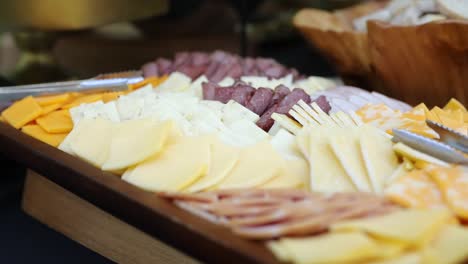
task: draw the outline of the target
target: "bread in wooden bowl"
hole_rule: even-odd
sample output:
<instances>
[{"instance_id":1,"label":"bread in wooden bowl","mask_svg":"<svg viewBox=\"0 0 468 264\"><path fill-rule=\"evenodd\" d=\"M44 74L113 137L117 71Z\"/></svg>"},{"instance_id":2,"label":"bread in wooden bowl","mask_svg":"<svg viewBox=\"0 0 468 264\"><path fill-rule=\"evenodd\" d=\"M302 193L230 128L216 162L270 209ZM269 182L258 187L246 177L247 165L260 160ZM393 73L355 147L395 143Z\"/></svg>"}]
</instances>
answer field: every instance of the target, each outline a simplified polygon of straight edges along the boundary
<instances>
[{"instance_id":1,"label":"bread in wooden bowl","mask_svg":"<svg viewBox=\"0 0 468 264\"><path fill-rule=\"evenodd\" d=\"M459 99L463 104L468 104L468 20L455 19L465 14L461 7L468 5L468 1L450 0L419 0L422 7L429 10L436 8L441 12L415 13L416 9L396 5L406 1L377 1L369 2L350 8L332 12L313 9L304 9L297 13L294 19L294 24L308 41L332 61L345 83L379 91L414 104L424 101L429 105L440 105L452 97ZM389 6L395 10L387 14ZM441 3L446 5L445 9L440 7ZM452 4L460 1L460 6Z\"/></svg>"}]
</instances>

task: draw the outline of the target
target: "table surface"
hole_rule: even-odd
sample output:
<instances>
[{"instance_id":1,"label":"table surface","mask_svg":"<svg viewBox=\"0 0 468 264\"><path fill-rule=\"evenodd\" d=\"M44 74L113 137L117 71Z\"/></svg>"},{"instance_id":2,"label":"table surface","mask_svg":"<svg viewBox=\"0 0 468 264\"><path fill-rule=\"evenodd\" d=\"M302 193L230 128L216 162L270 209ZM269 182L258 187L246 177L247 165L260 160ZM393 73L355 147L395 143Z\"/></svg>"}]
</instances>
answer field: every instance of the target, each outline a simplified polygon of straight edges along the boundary
<instances>
[{"instance_id":1,"label":"table surface","mask_svg":"<svg viewBox=\"0 0 468 264\"><path fill-rule=\"evenodd\" d=\"M23 182L26 170L13 161L0 156L0 166L2 173L0 180L0 233L2 237L0 241L0 253L2 257L2 263L32 263L36 262L53 264L58 263L67 263L71 264L78 263L112 263L111 261L99 255L40 223L24 213L21 209L21 195ZM328 65L301 40L296 39L288 42L268 44L262 48L261 56L272 57L285 64L292 67L297 67L299 71L305 74L329 75L333 74Z\"/></svg>"}]
</instances>

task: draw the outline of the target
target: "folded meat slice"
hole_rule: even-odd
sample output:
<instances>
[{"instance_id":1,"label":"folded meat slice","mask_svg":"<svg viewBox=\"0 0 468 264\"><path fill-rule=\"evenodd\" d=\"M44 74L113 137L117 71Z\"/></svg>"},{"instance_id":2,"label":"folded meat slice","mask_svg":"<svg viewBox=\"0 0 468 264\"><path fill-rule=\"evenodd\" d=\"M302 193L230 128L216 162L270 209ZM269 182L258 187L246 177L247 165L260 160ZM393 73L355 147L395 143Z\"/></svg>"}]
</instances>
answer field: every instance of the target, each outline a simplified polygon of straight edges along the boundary
<instances>
[{"instance_id":1,"label":"folded meat slice","mask_svg":"<svg viewBox=\"0 0 468 264\"><path fill-rule=\"evenodd\" d=\"M258 115L262 115L267 109L267 108L271 102L274 93L271 89L265 88L258 88L247 103L245 105L246 107Z\"/></svg>"},{"instance_id":2,"label":"folded meat slice","mask_svg":"<svg viewBox=\"0 0 468 264\"><path fill-rule=\"evenodd\" d=\"M255 89L250 86L246 85L239 85L239 84L232 88L235 91L233 91L231 99L235 101L244 106L245 106L249 99L251 98L255 91ZM220 89L226 89L224 88L217 88Z\"/></svg>"}]
</instances>

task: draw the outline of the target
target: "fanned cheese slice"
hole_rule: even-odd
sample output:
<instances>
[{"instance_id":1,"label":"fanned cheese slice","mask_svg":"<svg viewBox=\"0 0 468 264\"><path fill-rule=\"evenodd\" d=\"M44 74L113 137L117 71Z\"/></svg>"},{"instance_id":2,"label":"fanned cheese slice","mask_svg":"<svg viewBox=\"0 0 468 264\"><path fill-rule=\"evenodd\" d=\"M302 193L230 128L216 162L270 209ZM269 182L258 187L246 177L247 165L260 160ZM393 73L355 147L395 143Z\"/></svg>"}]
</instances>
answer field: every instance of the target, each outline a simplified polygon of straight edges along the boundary
<instances>
[{"instance_id":1,"label":"fanned cheese slice","mask_svg":"<svg viewBox=\"0 0 468 264\"><path fill-rule=\"evenodd\" d=\"M143 189L151 191L178 191L182 190L193 183L198 179L206 174L209 168L210 162L210 145L214 137L202 136L197 137L183 137L176 143L167 147L163 152L141 163L131 170L126 172L122 177L123 180L128 182Z\"/></svg>"},{"instance_id":2,"label":"fanned cheese slice","mask_svg":"<svg viewBox=\"0 0 468 264\"><path fill-rule=\"evenodd\" d=\"M331 148L328 143L328 138L332 128L322 127L320 128L312 129L309 134L309 149L310 175L310 180L311 190L321 192L338 192L355 191L355 188L347 175L340 162L333 153Z\"/></svg>"},{"instance_id":3,"label":"fanned cheese slice","mask_svg":"<svg viewBox=\"0 0 468 264\"><path fill-rule=\"evenodd\" d=\"M136 120L126 121L118 124L111 140L109 154L108 158L103 165L101 169L111 171L124 169L143 161L153 155L161 151L168 137L173 125L171 121L167 121L160 123L154 121L150 119L142 119Z\"/></svg>"},{"instance_id":4,"label":"fanned cheese slice","mask_svg":"<svg viewBox=\"0 0 468 264\"><path fill-rule=\"evenodd\" d=\"M442 230L435 240L431 245L424 250L424 257L425 263L435 264L442 263L462 263L468 259L468 228L460 226L454 225L449 225Z\"/></svg>"},{"instance_id":5,"label":"fanned cheese slice","mask_svg":"<svg viewBox=\"0 0 468 264\"><path fill-rule=\"evenodd\" d=\"M259 187L262 188L309 188L309 171L307 162L301 158L290 159L285 161L285 170L277 176L272 179Z\"/></svg>"},{"instance_id":6,"label":"fanned cheese slice","mask_svg":"<svg viewBox=\"0 0 468 264\"><path fill-rule=\"evenodd\" d=\"M364 234L359 232L351 232L349 233L334 233L306 238L295 238L281 239L278 246L270 246L276 256L284 258L289 258L294 263L322 264L325 263L359 263L373 257L379 246ZM271 242L273 244L279 242Z\"/></svg>"},{"instance_id":7,"label":"fanned cheese slice","mask_svg":"<svg viewBox=\"0 0 468 264\"><path fill-rule=\"evenodd\" d=\"M75 155L98 167L101 167L107 159L109 154L109 149L112 135L114 131L115 124L105 119L97 118L99 119L82 119L76 126L79 132L74 137L70 138L70 148Z\"/></svg>"},{"instance_id":8,"label":"fanned cheese slice","mask_svg":"<svg viewBox=\"0 0 468 264\"><path fill-rule=\"evenodd\" d=\"M332 225L331 230L336 231L351 231L360 230L368 233L376 237L404 242L414 246L423 246L430 242L441 229L446 224L453 220L453 217L449 211L444 209L421 210L419 209L409 209L394 212L390 214L365 219L345 221Z\"/></svg>"},{"instance_id":9,"label":"fanned cheese slice","mask_svg":"<svg viewBox=\"0 0 468 264\"><path fill-rule=\"evenodd\" d=\"M234 168L224 180L215 187L219 189L244 188L251 188L262 185L280 174L284 168L284 159L276 152L268 141L262 141L254 145L247 147L241 150L240 157Z\"/></svg>"},{"instance_id":10,"label":"fanned cheese slice","mask_svg":"<svg viewBox=\"0 0 468 264\"><path fill-rule=\"evenodd\" d=\"M191 192L195 192L205 190L217 184L223 180L227 176L237 163L239 159L240 153L240 149L227 145L216 139L215 139L211 146L211 156L210 167L206 175L202 177L193 184L186 189Z\"/></svg>"},{"instance_id":11,"label":"fanned cheese slice","mask_svg":"<svg viewBox=\"0 0 468 264\"><path fill-rule=\"evenodd\" d=\"M391 176L398 166L398 160L392 148L392 143L390 139L384 135L378 129L364 124L360 137L360 142L361 152L364 159L364 163L372 185L374 192L378 193L382 193L386 178Z\"/></svg>"},{"instance_id":12,"label":"fanned cheese slice","mask_svg":"<svg viewBox=\"0 0 468 264\"><path fill-rule=\"evenodd\" d=\"M368 192L372 192L372 187L367 173L362 154L360 150L359 137L359 128L355 127L347 127L349 128L336 130L337 132L333 133L329 142L334 154L341 164L354 185L359 191Z\"/></svg>"},{"instance_id":13,"label":"fanned cheese slice","mask_svg":"<svg viewBox=\"0 0 468 264\"><path fill-rule=\"evenodd\" d=\"M443 196L445 201L457 216L466 220L468 220L468 169L458 166L459 167L447 168L437 168L429 171L432 178L436 183Z\"/></svg>"},{"instance_id":14,"label":"fanned cheese slice","mask_svg":"<svg viewBox=\"0 0 468 264\"><path fill-rule=\"evenodd\" d=\"M384 191L387 198L394 202L406 207L417 208L424 208L445 207L445 203L442 199L442 196L435 183L431 180L426 172L422 170L413 170L393 183Z\"/></svg>"}]
</instances>

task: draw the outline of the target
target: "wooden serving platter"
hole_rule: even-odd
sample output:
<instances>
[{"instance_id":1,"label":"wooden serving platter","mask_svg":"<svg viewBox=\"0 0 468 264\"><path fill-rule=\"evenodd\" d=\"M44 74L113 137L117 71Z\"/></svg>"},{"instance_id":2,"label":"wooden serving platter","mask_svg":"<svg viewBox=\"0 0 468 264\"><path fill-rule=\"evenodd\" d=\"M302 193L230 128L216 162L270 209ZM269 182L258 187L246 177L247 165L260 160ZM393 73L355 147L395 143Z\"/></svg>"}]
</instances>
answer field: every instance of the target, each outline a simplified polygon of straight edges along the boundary
<instances>
[{"instance_id":1,"label":"wooden serving platter","mask_svg":"<svg viewBox=\"0 0 468 264\"><path fill-rule=\"evenodd\" d=\"M279 263L262 243L243 239L233 234L227 228L211 223L177 207L170 202L160 198L150 192L144 191L125 182L115 175L101 170L87 163L60 150L39 141L27 135L4 123L0 123L0 153L18 162L40 174L49 181L116 218L129 225L193 258L206 263ZM25 196L24 206L28 213L37 216L31 213L33 208L26 206L33 197ZM29 176L27 184L32 184ZM101 233L96 232L96 237Z\"/></svg>"}]
</instances>

